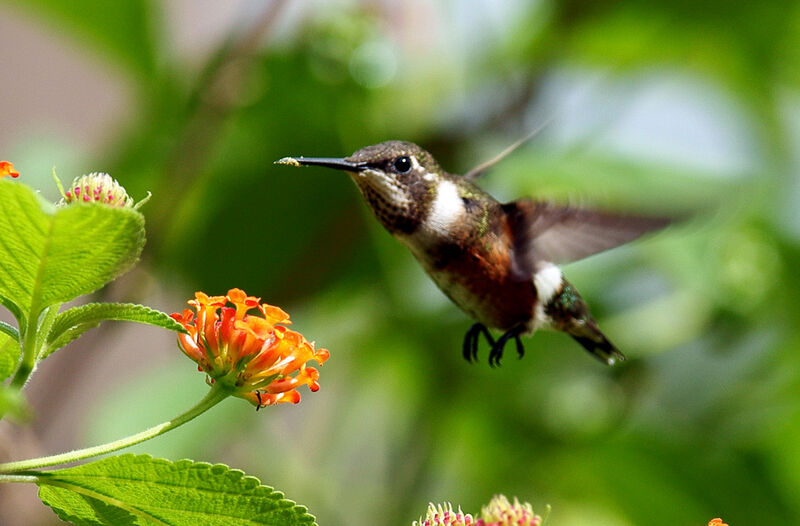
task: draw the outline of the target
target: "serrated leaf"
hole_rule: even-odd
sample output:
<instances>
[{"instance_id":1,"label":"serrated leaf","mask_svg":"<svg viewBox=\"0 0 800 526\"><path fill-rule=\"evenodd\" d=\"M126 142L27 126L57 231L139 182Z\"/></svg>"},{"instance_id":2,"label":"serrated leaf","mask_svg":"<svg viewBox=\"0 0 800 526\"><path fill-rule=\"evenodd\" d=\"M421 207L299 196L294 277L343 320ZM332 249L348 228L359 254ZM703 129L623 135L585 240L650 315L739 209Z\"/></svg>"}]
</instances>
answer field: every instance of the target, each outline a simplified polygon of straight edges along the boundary
<instances>
[{"instance_id":1,"label":"serrated leaf","mask_svg":"<svg viewBox=\"0 0 800 526\"><path fill-rule=\"evenodd\" d=\"M134 515L123 509L87 495L82 496L81 504L86 506L92 512L86 515L83 510L74 510L74 492L67 490L45 487L40 489L40 499L45 500L44 492L46 496L46 503L53 509L60 519L76 525L87 525L98 526L102 525L125 526L140 524ZM95 516L90 518L91 514Z\"/></svg>"},{"instance_id":2,"label":"serrated leaf","mask_svg":"<svg viewBox=\"0 0 800 526\"><path fill-rule=\"evenodd\" d=\"M45 307L70 300L98 289L130 268L137 259L144 243L144 220L142 214L126 208L114 208L100 204L79 204L56 208L40 200L29 187L12 182L0 180L0 293L21 312L36 315Z\"/></svg>"},{"instance_id":3,"label":"serrated leaf","mask_svg":"<svg viewBox=\"0 0 800 526\"><path fill-rule=\"evenodd\" d=\"M21 351L18 339L13 337L5 332L0 332L0 381L4 380L9 377L16 369L21 355Z\"/></svg>"},{"instance_id":4,"label":"serrated leaf","mask_svg":"<svg viewBox=\"0 0 800 526\"><path fill-rule=\"evenodd\" d=\"M39 495L43 502L52 508L60 518L78 525L115 525L119 524L189 526L271 525L275 526L315 525L314 519L304 507L284 498L281 493L261 484L254 478L220 464L214 465L186 460L173 462L144 455L129 455L109 458L75 467L38 474Z\"/></svg>"},{"instance_id":5,"label":"serrated leaf","mask_svg":"<svg viewBox=\"0 0 800 526\"><path fill-rule=\"evenodd\" d=\"M137 322L160 327L179 332L185 332L184 328L177 322L165 313L142 305L129 303L91 303L69 309L59 314L55 320L48 336L46 348L40 359L43 358L72 341L88 330L97 326L100 322L108 320Z\"/></svg>"}]
</instances>

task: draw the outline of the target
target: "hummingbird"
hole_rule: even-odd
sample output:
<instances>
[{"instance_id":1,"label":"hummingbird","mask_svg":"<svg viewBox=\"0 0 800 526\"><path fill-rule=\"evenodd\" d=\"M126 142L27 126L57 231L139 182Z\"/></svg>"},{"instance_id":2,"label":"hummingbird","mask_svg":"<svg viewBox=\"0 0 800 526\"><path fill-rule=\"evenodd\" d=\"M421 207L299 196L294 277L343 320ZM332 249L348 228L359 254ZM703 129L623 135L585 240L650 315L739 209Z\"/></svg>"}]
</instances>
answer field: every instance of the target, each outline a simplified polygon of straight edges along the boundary
<instances>
[{"instance_id":1,"label":"hummingbird","mask_svg":"<svg viewBox=\"0 0 800 526\"><path fill-rule=\"evenodd\" d=\"M579 292L564 276L559 266L626 243L648 232L662 228L670 222L669 218L622 214L556 204L548 201L523 198L503 204L472 182L481 170L474 170L462 176L445 172L430 153L414 143L394 140L364 147L346 158L285 157L274 163L293 166L319 166L345 171L355 184L371 210L386 230L407 247L440 289L475 322L467 331L463 340L462 354L469 363L477 359L479 339L482 335L490 346L489 365L499 365L507 343L514 340L520 359L525 352L520 337L542 328L566 332L593 356L609 366L626 358L602 333ZM489 328L503 331L497 339L492 336Z\"/></svg>"}]
</instances>

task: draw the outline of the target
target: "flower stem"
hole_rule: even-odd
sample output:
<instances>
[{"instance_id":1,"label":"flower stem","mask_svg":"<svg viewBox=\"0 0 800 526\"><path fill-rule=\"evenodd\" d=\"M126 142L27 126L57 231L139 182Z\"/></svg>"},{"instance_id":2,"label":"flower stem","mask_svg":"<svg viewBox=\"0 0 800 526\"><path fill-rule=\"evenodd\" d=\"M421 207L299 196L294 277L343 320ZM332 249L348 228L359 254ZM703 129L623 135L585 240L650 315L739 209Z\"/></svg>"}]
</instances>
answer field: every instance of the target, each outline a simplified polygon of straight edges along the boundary
<instances>
[{"instance_id":1,"label":"flower stem","mask_svg":"<svg viewBox=\"0 0 800 526\"><path fill-rule=\"evenodd\" d=\"M142 442L160 435L189 421L203 413L230 395L231 391L217 382L200 402L184 413L170 420L133 435L108 443L79 450L75 450L65 453L44 457L0 464L0 474L17 472L72 462L116 451Z\"/></svg>"}]
</instances>

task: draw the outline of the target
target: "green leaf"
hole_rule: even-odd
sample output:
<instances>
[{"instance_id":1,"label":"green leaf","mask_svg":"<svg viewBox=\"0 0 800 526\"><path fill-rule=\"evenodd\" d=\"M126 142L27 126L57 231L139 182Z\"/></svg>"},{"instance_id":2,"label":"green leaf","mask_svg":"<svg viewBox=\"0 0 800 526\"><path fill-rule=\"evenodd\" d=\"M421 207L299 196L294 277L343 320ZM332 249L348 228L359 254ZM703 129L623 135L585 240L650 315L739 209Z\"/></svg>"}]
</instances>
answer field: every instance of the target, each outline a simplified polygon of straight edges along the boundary
<instances>
[{"instance_id":1,"label":"green leaf","mask_svg":"<svg viewBox=\"0 0 800 526\"><path fill-rule=\"evenodd\" d=\"M57 208L39 199L29 187L9 181L0 181L0 295L7 299L18 312L27 313L28 317L37 316L42 309L57 303L65 302L98 289L130 268L137 259L144 244L144 219L141 214L127 208L114 208L101 204L78 204Z\"/></svg>"},{"instance_id":2,"label":"green leaf","mask_svg":"<svg viewBox=\"0 0 800 526\"><path fill-rule=\"evenodd\" d=\"M214 465L186 460L173 462L144 455L130 455L109 458L75 467L38 474L39 496L62 519L78 525L147 525L196 526L200 524L211 526L250 525L263 524L273 526L314 525L314 517L307 513L306 508L284 498L281 493L261 484L254 478L220 464Z\"/></svg>"},{"instance_id":3,"label":"green leaf","mask_svg":"<svg viewBox=\"0 0 800 526\"><path fill-rule=\"evenodd\" d=\"M19 331L13 326L2 321L0 321L0 332L12 337L17 341L19 341Z\"/></svg>"},{"instance_id":4,"label":"green leaf","mask_svg":"<svg viewBox=\"0 0 800 526\"><path fill-rule=\"evenodd\" d=\"M24 328L26 323L26 319L25 315L19 308L15 303L8 298L0 294L0 304L8 309L19 323L20 324L20 328Z\"/></svg>"},{"instance_id":5,"label":"green leaf","mask_svg":"<svg viewBox=\"0 0 800 526\"><path fill-rule=\"evenodd\" d=\"M61 304L57 303L50 306L43 310L39 318L39 323L36 336L36 349L41 349L58 315Z\"/></svg>"},{"instance_id":6,"label":"green leaf","mask_svg":"<svg viewBox=\"0 0 800 526\"><path fill-rule=\"evenodd\" d=\"M142 305L129 303L91 303L72 308L59 314L54 323L47 339L47 344L42 354L41 359L74 340L88 330L97 326L100 322L108 320L137 322L156 326L179 332L186 332L183 326L170 317L165 313Z\"/></svg>"},{"instance_id":7,"label":"green leaf","mask_svg":"<svg viewBox=\"0 0 800 526\"><path fill-rule=\"evenodd\" d=\"M0 382L9 377L15 371L21 355L21 349L19 344L18 335L15 338L11 333L2 327L4 326L16 332L16 329L1 322L0 331Z\"/></svg>"}]
</instances>

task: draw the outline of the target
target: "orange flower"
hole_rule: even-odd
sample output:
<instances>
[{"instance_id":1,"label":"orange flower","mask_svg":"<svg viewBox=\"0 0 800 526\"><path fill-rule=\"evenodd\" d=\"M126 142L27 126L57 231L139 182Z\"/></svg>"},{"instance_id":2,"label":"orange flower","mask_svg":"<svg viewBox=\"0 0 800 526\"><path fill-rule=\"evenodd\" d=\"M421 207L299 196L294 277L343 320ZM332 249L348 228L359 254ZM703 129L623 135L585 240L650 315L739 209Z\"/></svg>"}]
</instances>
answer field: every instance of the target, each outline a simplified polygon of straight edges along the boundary
<instances>
[{"instance_id":1,"label":"orange flower","mask_svg":"<svg viewBox=\"0 0 800 526\"><path fill-rule=\"evenodd\" d=\"M728 526L727 524L723 523L721 518L713 518L708 524L708 526Z\"/></svg>"},{"instance_id":2,"label":"orange flower","mask_svg":"<svg viewBox=\"0 0 800 526\"><path fill-rule=\"evenodd\" d=\"M184 353L198 364L198 369L207 373L210 382L223 382L233 390L235 395L250 401L258 407L287 402L299 403L300 395L296 389L307 384L312 391L317 391L319 374L315 368L306 365L311 359L321 365L329 358L327 349L316 349L300 333L287 329L284 325L290 324L289 317L282 309L266 304L259 304L260 298L248 296L241 289L231 289L226 296L210 296L198 291L189 304L195 307L197 315L190 309L170 315L189 332L178 336L178 345ZM249 310L257 309L263 316L248 314Z\"/></svg>"},{"instance_id":3,"label":"orange flower","mask_svg":"<svg viewBox=\"0 0 800 526\"><path fill-rule=\"evenodd\" d=\"M0 161L0 178L6 176L10 176L15 178L19 176L19 172L15 171L13 167L13 163L6 161Z\"/></svg>"}]
</instances>

